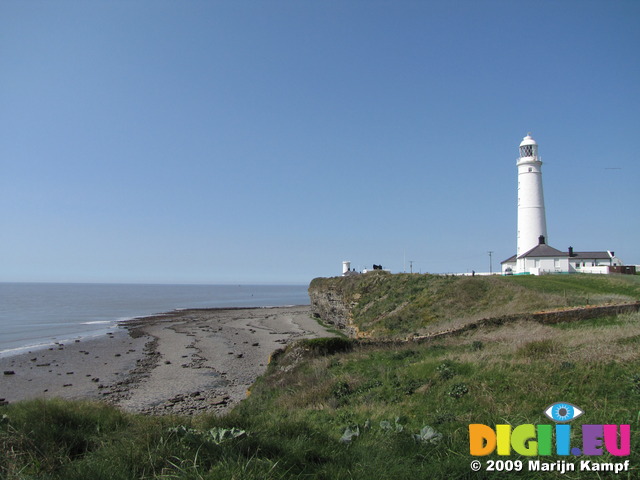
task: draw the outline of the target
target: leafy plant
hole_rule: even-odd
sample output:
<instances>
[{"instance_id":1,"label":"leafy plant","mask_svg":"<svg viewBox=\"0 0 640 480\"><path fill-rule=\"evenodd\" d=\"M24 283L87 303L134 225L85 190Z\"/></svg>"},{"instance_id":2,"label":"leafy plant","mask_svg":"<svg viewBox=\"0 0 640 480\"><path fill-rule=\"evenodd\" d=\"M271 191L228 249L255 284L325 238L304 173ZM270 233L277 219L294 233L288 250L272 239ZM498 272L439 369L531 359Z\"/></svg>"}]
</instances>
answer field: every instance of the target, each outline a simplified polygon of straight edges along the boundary
<instances>
[{"instance_id":1,"label":"leafy plant","mask_svg":"<svg viewBox=\"0 0 640 480\"><path fill-rule=\"evenodd\" d=\"M460 398L465 395L469 392L468 386L464 383L456 383L458 384L454 384L449 392L449 396L450 396L457 399Z\"/></svg>"},{"instance_id":2,"label":"leafy plant","mask_svg":"<svg viewBox=\"0 0 640 480\"><path fill-rule=\"evenodd\" d=\"M401 433L404 429L404 427L400 422L400 417L395 417L395 421L393 426L389 421L385 420L384 420L380 422L380 426L384 431L389 432Z\"/></svg>"},{"instance_id":3,"label":"leafy plant","mask_svg":"<svg viewBox=\"0 0 640 480\"><path fill-rule=\"evenodd\" d=\"M215 427L206 431L190 428L181 425L167 429L171 433L176 433L183 441L194 443L212 443L219 445L225 441L246 436L246 431L235 427L229 429L220 427Z\"/></svg>"},{"instance_id":4,"label":"leafy plant","mask_svg":"<svg viewBox=\"0 0 640 480\"><path fill-rule=\"evenodd\" d=\"M358 426L355 426L355 428L349 427L347 427L342 436L340 439L340 442L345 443L350 443L354 438L359 436L360 435L360 431Z\"/></svg>"},{"instance_id":5,"label":"leafy plant","mask_svg":"<svg viewBox=\"0 0 640 480\"><path fill-rule=\"evenodd\" d=\"M456 373L449 362L444 362L436 368L436 370L441 378L445 380L449 379L456 375Z\"/></svg>"},{"instance_id":6,"label":"leafy plant","mask_svg":"<svg viewBox=\"0 0 640 480\"><path fill-rule=\"evenodd\" d=\"M438 432L430 426L426 425L421 429L420 434L414 434L413 437L417 442L419 442L431 444L435 444L439 443L442 438L442 434Z\"/></svg>"}]
</instances>

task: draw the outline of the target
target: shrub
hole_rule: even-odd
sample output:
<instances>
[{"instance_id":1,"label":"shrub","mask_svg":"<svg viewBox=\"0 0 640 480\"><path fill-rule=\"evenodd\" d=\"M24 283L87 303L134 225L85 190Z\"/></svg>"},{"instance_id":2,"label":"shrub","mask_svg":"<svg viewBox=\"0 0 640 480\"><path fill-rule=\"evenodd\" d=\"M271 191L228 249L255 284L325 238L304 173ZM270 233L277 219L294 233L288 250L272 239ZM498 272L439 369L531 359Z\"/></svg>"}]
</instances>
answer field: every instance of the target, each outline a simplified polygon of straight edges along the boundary
<instances>
[{"instance_id":1,"label":"shrub","mask_svg":"<svg viewBox=\"0 0 640 480\"><path fill-rule=\"evenodd\" d=\"M338 399L342 399L348 396L352 393L352 389L348 383L344 381L339 381L334 387L332 392L333 396Z\"/></svg>"},{"instance_id":2,"label":"shrub","mask_svg":"<svg viewBox=\"0 0 640 480\"><path fill-rule=\"evenodd\" d=\"M629 377L629 382L630 380L632 392L636 394L640 394L640 374L633 374L633 375Z\"/></svg>"},{"instance_id":3,"label":"shrub","mask_svg":"<svg viewBox=\"0 0 640 480\"><path fill-rule=\"evenodd\" d=\"M302 341L302 345L314 353L322 356L351 351L353 347L353 342L349 339L337 337L328 337L326 338L307 339Z\"/></svg>"},{"instance_id":4,"label":"shrub","mask_svg":"<svg viewBox=\"0 0 640 480\"><path fill-rule=\"evenodd\" d=\"M445 380L452 378L456 373L449 362L444 362L436 368L436 370L441 378Z\"/></svg>"},{"instance_id":5,"label":"shrub","mask_svg":"<svg viewBox=\"0 0 640 480\"><path fill-rule=\"evenodd\" d=\"M449 396L450 396L457 399L460 398L465 395L469 392L467 385L464 383L457 383L459 384L454 384L449 392Z\"/></svg>"}]
</instances>

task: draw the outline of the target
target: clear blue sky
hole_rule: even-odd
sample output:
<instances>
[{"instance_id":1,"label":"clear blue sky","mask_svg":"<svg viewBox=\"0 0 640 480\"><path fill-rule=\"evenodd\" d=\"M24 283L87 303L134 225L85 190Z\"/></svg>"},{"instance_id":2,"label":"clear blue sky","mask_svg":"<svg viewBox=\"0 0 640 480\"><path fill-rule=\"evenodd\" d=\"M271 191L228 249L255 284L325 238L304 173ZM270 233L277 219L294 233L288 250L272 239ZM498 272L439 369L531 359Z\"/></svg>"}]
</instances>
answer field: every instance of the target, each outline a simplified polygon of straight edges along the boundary
<instances>
[{"instance_id":1,"label":"clear blue sky","mask_svg":"<svg viewBox=\"0 0 640 480\"><path fill-rule=\"evenodd\" d=\"M0 5L0 281L152 282L157 283L305 283L315 276L339 275L343 259L362 269L375 263L399 272L413 260L415 272L487 271L492 250L494 271L516 248L516 162L519 141L529 132L540 143L550 245L563 250L613 250L628 264L640 264L640 154L640 2L634 0L450 1L63 1L1 0Z\"/></svg>"}]
</instances>

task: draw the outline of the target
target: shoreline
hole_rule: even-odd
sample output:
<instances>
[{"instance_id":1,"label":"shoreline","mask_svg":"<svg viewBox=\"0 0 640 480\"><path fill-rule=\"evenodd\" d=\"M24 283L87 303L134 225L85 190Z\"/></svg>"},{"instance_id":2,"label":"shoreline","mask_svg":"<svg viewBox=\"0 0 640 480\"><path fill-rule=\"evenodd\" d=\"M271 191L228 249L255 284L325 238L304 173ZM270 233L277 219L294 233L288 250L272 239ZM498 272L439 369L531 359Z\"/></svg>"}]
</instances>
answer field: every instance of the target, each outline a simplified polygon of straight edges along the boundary
<instances>
[{"instance_id":1,"label":"shoreline","mask_svg":"<svg viewBox=\"0 0 640 480\"><path fill-rule=\"evenodd\" d=\"M291 305L223 307L202 307L192 308L188 307L178 308L165 312L153 313L146 315L124 317L112 320L107 320L82 322L81 325L95 324L104 326L101 328L86 332L56 337L42 336L40 343L31 343L24 346L13 346L6 348L0 350L0 359L11 357L27 353L36 353L40 351L58 347L60 345L65 345L80 341L84 342L90 340L95 339L112 332L117 332L121 329L126 328L129 323L150 318L168 316L188 310L199 311L257 309L282 308L302 306L309 306L307 305L297 305L291 304ZM36 338L33 342L38 342Z\"/></svg>"},{"instance_id":2,"label":"shoreline","mask_svg":"<svg viewBox=\"0 0 640 480\"><path fill-rule=\"evenodd\" d=\"M105 401L126 411L150 414L194 414L206 412L224 413L242 400L257 377L264 373L271 353L294 340L331 335L311 317L309 305L296 306L211 308L183 309L119 322L120 329L97 338L57 344L53 347L0 358L0 399L9 402L38 398L87 399Z\"/></svg>"},{"instance_id":3,"label":"shoreline","mask_svg":"<svg viewBox=\"0 0 640 480\"><path fill-rule=\"evenodd\" d=\"M73 335L66 337L51 337L39 343L33 343L23 346L11 347L0 350L0 359L7 358L28 353L36 353L43 350L47 350L51 348L56 348L60 345L65 345L81 341L83 342L99 338L112 332L117 332L120 327L120 323L128 320L117 320L112 322L108 322L109 326L90 332Z\"/></svg>"}]
</instances>

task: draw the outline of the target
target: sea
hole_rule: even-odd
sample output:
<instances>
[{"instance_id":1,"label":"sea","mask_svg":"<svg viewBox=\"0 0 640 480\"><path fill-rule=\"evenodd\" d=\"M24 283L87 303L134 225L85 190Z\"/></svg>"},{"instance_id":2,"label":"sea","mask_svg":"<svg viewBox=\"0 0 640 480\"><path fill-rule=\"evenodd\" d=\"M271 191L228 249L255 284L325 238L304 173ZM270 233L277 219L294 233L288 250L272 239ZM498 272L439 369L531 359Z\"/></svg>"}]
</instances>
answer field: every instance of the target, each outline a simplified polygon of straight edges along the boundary
<instances>
[{"instance_id":1,"label":"sea","mask_svg":"<svg viewBox=\"0 0 640 480\"><path fill-rule=\"evenodd\" d=\"M306 285L153 285L131 284L73 284L51 283L0 283L0 356L7 356L47 347L55 343L100 336L121 328L119 322L181 309L196 308L263 307L310 304Z\"/></svg>"}]
</instances>

